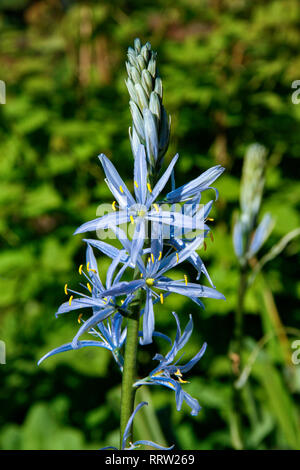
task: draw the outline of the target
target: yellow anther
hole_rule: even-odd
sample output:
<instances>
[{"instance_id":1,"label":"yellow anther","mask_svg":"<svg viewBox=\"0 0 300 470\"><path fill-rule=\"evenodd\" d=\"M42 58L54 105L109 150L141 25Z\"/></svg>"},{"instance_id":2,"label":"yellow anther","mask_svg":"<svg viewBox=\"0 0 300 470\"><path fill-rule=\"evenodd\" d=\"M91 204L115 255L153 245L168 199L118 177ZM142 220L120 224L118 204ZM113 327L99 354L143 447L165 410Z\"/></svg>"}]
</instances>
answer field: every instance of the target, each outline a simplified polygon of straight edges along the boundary
<instances>
[{"instance_id":1,"label":"yellow anther","mask_svg":"<svg viewBox=\"0 0 300 470\"><path fill-rule=\"evenodd\" d=\"M87 264L87 271L89 271L89 267L90 263L89 261Z\"/></svg>"},{"instance_id":2,"label":"yellow anther","mask_svg":"<svg viewBox=\"0 0 300 470\"><path fill-rule=\"evenodd\" d=\"M147 183L147 187L150 193L152 193L152 189L150 183Z\"/></svg>"},{"instance_id":3,"label":"yellow anther","mask_svg":"<svg viewBox=\"0 0 300 470\"><path fill-rule=\"evenodd\" d=\"M92 292L92 289L90 283L87 283L88 290L91 292Z\"/></svg>"},{"instance_id":4,"label":"yellow anther","mask_svg":"<svg viewBox=\"0 0 300 470\"><path fill-rule=\"evenodd\" d=\"M204 247L205 252L207 248L207 246L205 240L203 243Z\"/></svg>"},{"instance_id":5,"label":"yellow anther","mask_svg":"<svg viewBox=\"0 0 300 470\"><path fill-rule=\"evenodd\" d=\"M148 263L151 261L151 257L149 256L147 260L147 264Z\"/></svg>"},{"instance_id":6,"label":"yellow anther","mask_svg":"<svg viewBox=\"0 0 300 470\"><path fill-rule=\"evenodd\" d=\"M134 184L137 189L139 186L137 182L138 181L134 181Z\"/></svg>"},{"instance_id":7,"label":"yellow anther","mask_svg":"<svg viewBox=\"0 0 300 470\"><path fill-rule=\"evenodd\" d=\"M97 272L95 269L89 268L89 272L90 271L94 273L98 273Z\"/></svg>"},{"instance_id":8,"label":"yellow anther","mask_svg":"<svg viewBox=\"0 0 300 470\"><path fill-rule=\"evenodd\" d=\"M164 299L163 295L161 292L160 295L160 301L162 305L164 301Z\"/></svg>"},{"instance_id":9,"label":"yellow anther","mask_svg":"<svg viewBox=\"0 0 300 470\"><path fill-rule=\"evenodd\" d=\"M82 270L83 266L82 263L79 267L79 274L81 275L82 274Z\"/></svg>"},{"instance_id":10,"label":"yellow anther","mask_svg":"<svg viewBox=\"0 0 300 470\"><path fill-rule=\"evenodd\" d=\"M116 210L116 201L113 201L112 206L112 208L115 212Z\"/></svg>"},{"instance_id":11,"label":"yellow anther","mask_svg":"<svg viewBox=\"0 0 300 470\"><path fill-rule=\"evenodd\" d=\"M210 221L212 221L210 222L214 221L214 218L208 218L205 220Z\"/></svg>"},{"instance_id":12,"label":"yellow anther","mask_svg":"<svg viewBox=\"0 0 300 470\"><path fill-rule=\"evenodd\" d=\"M134 219L132 215L130 215L130 220L133 225L134 223Z\"/></svg>"},{"instance_id":13,"label":"yellow anther","mask_svg":"<svg viewBox=\"0 0 300 470\"><path fill-rule=\"evenodd\" d=\"M121 300L121 305L123 305L124 301L125 300Z\"/></svg>"},{"instance_id":14,"label":"yellow anther","mask_svg":"<svg viewBox=\"0 0 300 470\"><path fill-rule=\"evenodd\" d=\"M184 275L185 283L186 286L188 282L188 280L187 275Z\"/></svg>"},{"instance_id":15,"label":"yellow anther","mask_svg":"<svg viewBox=\"0 0 300 470\"><path fill-rule=\"evenodd\" d=\"M184 383L188 383L188 381L182 380L180 376L179 375L178 380L179 382L183 384Z\"/></svg>"},{"instance_id":16,"label":"yellow anther","mask_svg":"<svg viewBox=\"0 0 300 470\"><path fill-rule=\"evenodd\" d=\"M153 265L154 263L154 256L151 252L151 258Z\"/></svg>"},{"instance_id":17,"label":"yellow anther","mask_svg":"<svg viewBox=\"0 0 300 470\"><path fill-rule=\"evenodd\" d=\"M212 243L214 240L214 238L212 232L210 232L210 236Z\"/></svg>"},{"instance_id":18,"label":"yellow anther","mask_svg":"<svg viewBox=\"0 0 300 470\"><path fill-rule=\"evenodd\" d=\"M148 278L146 279L146 283L149 287L153 286L155 279L153 278Z\"/></svg>"},{"instance_id":19,"label":"yellow anther","mask_svg":"<svg viewBox=\"0 0 300 470\"><path fill-rule=\"evenodd\" d=\"M68 295L67 284L65 284L64 289L65 294Z\"/></svg>"},{"instance_id":20,"label":"yellow anther","mask_svg":"<svg viewBox=\"0 0 300 470\"><path fill-rule=\"evenodd\" d=\"M157 212L159 212L159 208L157 204L155 203L154 202L153 206Z\"/></svg>"},{"instance_id":21,"label":"yellow anther","mask_svg":"<svg viewBox=\"0 0 300 470\"><path fill-rule=\"evenodd\" d=\"M158 261L160 261L162 257L162 252L161 251L159 252Z\"/></svg>"},{"instance_id":22,"label":"yellow anther","mask_svg":"<svg viewBox=\"0 0 300 470\"><path fill-rule=\"evenodd\" d=\"M123 187L120 185L119 188L121 193L124 193Z\"/></svg>"},{"instance_id":23,"label":"yellow anther","mask_svg":"<svg viewBox=\"0 0 300 470\"><path fill-rule=\"evenodd\" d=\"M174 375L181 377L182 377L182 374L179 368L178 368Z\"/></svg>"},{"instance_id":24,"label":"yellow anther","mask_svg":"<svg viewBox=\"0 0 300 470\"><path fill-rule=\"evenodd\" d=\"M103 299L106 303L108 301L107 297L104 297Z\"/></svg>"},{"instance_id":25,"label":"yellow anther","mask_svg":"<svg viewBox=\"0 0 300 470\"><path fill-rule=\"evenodd\" d=\"M69 302L70 307L73 299L73 296L74 295L70 296L69 301Z\"/></svg>"},{"instance_id":26,"label":"yellow anther","mask_svg":"<svg viewBox=\"0 0 300 470\"><path fill-rule=\"evenodd\" d=\"M81 321L81 318L83 314L81 313L78 317L77 322L78 320L79 325Z\"/></svg>"},{"instance_id":27,"label":"yellow anther","mask_svg":"<svg viewBox=\"0 0 300 470\"><path fill-rule=\"evenodd\" d=\"M152 375L155 376L159 376L163 374L163 371L159 371L154 374Z\"/></svg>"},{"instance_id":28,"label":"yellow anther","mask_svg":"<svg viewBox=\"0 0 300 470\"><path fill-rule=\"evenodd\" d=\"M142 274L141 272L140 277L143 278L143 273Z\"/></svg>"},{"instance_id":29,"label":"yellow anther","mask_svg":"<svg viewBox=\"0 0 300 470\"><path fill-rule=\"evenodd\" d=\"M177 252L176 251L177 264L179 261L179 256Z\"/></svg>"}]
</instances>

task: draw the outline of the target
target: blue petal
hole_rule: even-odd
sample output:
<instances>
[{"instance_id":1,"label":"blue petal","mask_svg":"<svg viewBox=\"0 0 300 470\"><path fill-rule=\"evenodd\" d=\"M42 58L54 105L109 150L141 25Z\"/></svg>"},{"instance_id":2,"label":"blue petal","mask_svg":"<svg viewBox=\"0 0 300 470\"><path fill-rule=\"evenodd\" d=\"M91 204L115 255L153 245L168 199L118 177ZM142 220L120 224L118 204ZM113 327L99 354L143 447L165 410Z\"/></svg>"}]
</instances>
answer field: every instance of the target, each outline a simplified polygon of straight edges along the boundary
<instances>
[{"instance_id":1,"label":"blue petal","mask_svg":"<svg viewBox=\"0 0 300 470\"><path fill-rule=\"evenodd\" d=\"M133 280L135 281L125 282L121 282L115 285L111 288L104 291L103 296L115 296L127 294L132 293L141 287L144 286L145 282L144 280Z\"/></svg>"},{"instance_id":2,"label":"blue petal","mask_svg":"<svg viewBox=\"0 0 300 470\"><path fill-rule=\"evenodd\" d=\"M133 443L133 446L144 445L156 448L156 449L165 450L170 450L174 448L174 445L173 445L169 447L164 447L158 444L151 441L145 440L140 440Z\"/></svg>"},{"instance_id":3,"label":"blue petal","mask_svg":"<svg viewBox=\"0 0 300 470\"><path fill-rule=\"evenodd\" d=\"M135 202L132 196L118 172L114 166L111 162L104 154L100 154L99 158L103 167L106 177L106 181L108 185L114 196L118 202L121 208L124 208L133 205Z\"/></svg>"},{"instance_id":4,"label":"blue petal","mask_svg":"<svg viewBox=\"0 0 300 470\"><path fill-rule=\"evenodd\" d=\"M188 283L186 284L182 282L178 281L164 282L160 281L156 281L155 287L168 291L173 292L190 297L192 296L197 297L204 297L218 299L226 299L223 295L215 289L201 285L193 283Z\"/></svg>"},{"instance_id":5,"label":"blue petal","mask_svg":"<svg viewBox=\"0 0 300 470\"><path fill-rule=\"evenodd\" d=\"M197 362L201 359L205 352L207 347L207 343L204 343L202 347L198 353L186 364L182 366L179 366L181 372L184 373L188 372Z\"/></svg>"},{"instance_id":6,"label":"blue petal","mask_svg":"<svg viewBox=\"0 0 300 470\"><path fill-rule=\"evenodd\" d=\"M261 222L255 232L247 255L250 257L254 256L269 236L272 230L274 225L274 221L269 213L266 213Z\"/></svg>"},{"instance_id":7,"label":"blue petal","mask_svg":"<svg viewBox=\"0 0 300 470\"><path fill-rule=\"evenodd\" d=\"M59 308L55 315L57 316L57 315L82 308L96 307L103 306L103 300L94 298L82 297L84 298L78 298L72 299L71 304L71 306L69 302L69 301L62 304Z\"/></svg>"},{"instance_id":8,"label":"blue petal","mask_svg":"<svg viewBox=\"0 0 300 470\"><path fill-rule=\"evenodd\" d=\"M202 243L203 245L204 237L205 236L201 235L195 238L192 242L186 245L183 249L164 258L161 263L159 273L158 271L157 276L161 276L163 274L168 270L179 264L189 258Z\"/></svg>"},{"instance_id":9,"label":"blue petal","mask_svg":"<svg viewBox=\"0 0 300 470\"><path fill-rule=\"evenodd\" d=\"M122 441L122 450L125 449L126 443L127 440L130 434L130 430L132 425L133 420L136 414L144 405L148 405L148 403L146 402L142 402L137 405L137 406L130 417L125 428Z\"/></svg>"},{"instance_id":10,"label":"blue petal","mask_svg":"<svg viewBox=\"0 0 300 470\"><path fill-rule=\"evenodd\" d=\"M143 319L143 337L140 341L140 345L144 345L152 343L152 337L154 330L154 314L152 298L152 294L150 289L147 289L146 303L145 305Z\"/></svg>"},{"instance_id":11,"label":"blue petal","mask_svg":"<svg viewBox=\"0 0 300 470\"><path fill-rule=\"evenodd\" d=\"M38 366L46 359L49 357L59 353L65 352L71 350L79 349L83 347L88 347L92 346L105 348L110 350L109 346L104 343L102 343L99 341L90 341L86 340L88 341L79 341L77 344L76 348L72 347L72 343L67 343L63 345L52 350L43 356L38 362Z\"/></svg>"},{"instance_id":12,"label":"blue petal","mask_svg":"<svg viewBox=\"0 0 300 470\"><path fill-rule=\"evenodd\" d=\"M110 316L114 311L114 307L109 307L100 310L99 313L97 313L92 316L86 321L85 321L79 329L77 333L74 337L72 343L73 348L77 348L78 342L79 344L78 338L85 332Z\"/></svg>"},{"instance_id":13,"label":"blue petal","mask_svg":"<svg viewBox=\"0 0 300 470\"><path fill-rule=\"evenodd\" d=\"M111 228L109 226L114 226L122 224L128 222L130 219L130 215L128 211L116 211L118 212L113 212L106 214L101 217L85 223L80 226L74 233L74 235L81 233L103 229Z\"/></svg>"},{"instance_id":14,"label":"blue petal","mask_svg":"<svg viewBox=\"0 0 300 470\"><path fill-rule=\"evenodd\" d=\"M133 236L131 248L131 266L135 267L137 260L137 258L143 253L141 253L144 245L145 237L145 222L143 218L137 217L136 222L135 231Z\"/></svg>"},{"instance_id":15,"label":"blue petal","mask_svg":"<svg viewBox=\"0 0 300 470\"><path fill-rule=\"evenodd\" d=\"M113 259L107 271L106 280L106 286L108 290L111 287L114 274L117 267L120 262L120 260L122 256L122 252L120 251L117 256Z\"/></svg>"},{"instance_id":16,"label":"blue petal","mask_svg":"<svg viewBox=\"0 0 300 470\"><path fill-rule=\"evenodd\" d=\"M105 242L99 240L87 239L83 239L83 241L87 243L96 248L106 255L113 259L119 254L120 250L117 248ZM127 261L128 260L128 256L124 250L122 252L122 256L120 261L123 263Z\"/></svg>"},{"instance_id":17,"label":"blue petal","mask_svg":"<svg viewBox=\"0 0 300 470\"><path fill-rule=\"evenodd\" d=\"M242 225L240 221L237 221L234 226L233 233L233 244L235 253L238 258L242 257L244 253L243 244L243 229Z\"/></svg>"},{"instance_id":18,"label":"blue petal","mask_svg":"<svg viewBox=\"0 0 300 470\"><path fill-rule=\"evenodd\" d=\"M197 178L167 194L166 199L170 202L180 202L190 197L192 197L196 194L209 188L212 183L222 174L225 169L222 166L218 165L213 167L206 171Z\"/></svg>"},{"instance_id":19,"label":"blue petal","mask_svg":"<svg viewBox=\"0 0 300 470\"><path fill-rule=\"evenodd\" d=\"M144 146L140 144L137 152L135 157L134 166L134 189L136 197L137 202L143 205L146 203L147 187L147 165L145 151Z\"/></svg>"}]
</instances>

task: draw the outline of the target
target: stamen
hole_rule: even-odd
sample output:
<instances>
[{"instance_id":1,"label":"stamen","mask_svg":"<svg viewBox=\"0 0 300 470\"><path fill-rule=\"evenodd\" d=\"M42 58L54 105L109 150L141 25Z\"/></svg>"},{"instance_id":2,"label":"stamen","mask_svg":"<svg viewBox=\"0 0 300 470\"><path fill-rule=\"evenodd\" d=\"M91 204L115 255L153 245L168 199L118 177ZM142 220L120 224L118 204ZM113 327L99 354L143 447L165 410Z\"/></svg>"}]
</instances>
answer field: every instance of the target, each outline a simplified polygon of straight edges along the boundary
<instances>
[{"instance_id":1,"label":"stamen","mask_svg":"<svg viewBox=\"0 0 300 470\"><path fill-rule=\"evenodd\" d=\"M178 368L174 375L181 377L182 377L182 374L179 368Z\"/></svg>"},{"instance_id":2,"label":"stamen","mask_svg":"<svg viewBox=\"0 0 300 470\"><path fill-rule=\"evenodd\" d=\"M178 380L179 382L183 384L184 383L188 383L188 381L182 380L180 376L179 375Z\"/></svg>"},{"instance_id":3,"label":"stamen","mask_svg":"<svg viewBox=\"0 0 300 470\"><path fill-rule=\"evenodd\" d=\"M143 278L143 273L142 274L141 272L140 277Z\"/></svg>"},{"instance_id":4,"label":"stamen","mask_svg":"<svg viewBox=\"0 0 300 470\"><path fill-rule=\"evenodd\" d=\"M177 252L176 251L177 264L179 261L179 256Z\"/></svg>"},{"instance_id":5,"label":"stamen","mask_svg":"<svg viewBox=\"0 0 300 470\"><path fill-rule=\"evenodd\" d=\"M121 186L119 186L120 192L123 193L124 193L123 187Z\"/></svg>"},{"instance_id":6,"label":"stamen","mask_svg":"<svg viewBox=\"0 0 300 470\"><path fill-rule=\"evenodd\" d=\"M163 295L161 292L160 295L160 301L162 305L164 301L164 299Z\"/></svg>"},{"instance_id":7,"label":"stamen","mask_svg":"<svg viewBox=\"0 0 300 470\"><path fill-rule=\"evenodd\" d=\"M188 282L188 280L187 275L184 275L185 283L186 286Z\"/></svg>"},{"instance_id":8,"label":"stamen","mask_svg":"<svg viewBox=\"0 0 300 470\"><path fill-rule=\"evenodd\" d=\"M150 183L147 183L147 187L150 193L152 193L152 189Z\"/></svg>"},{"instance_id":9,"label":"stamen","mask_svg":"<svg viewBox=\"0 0 300 470\"><path fill-rule=\"evenodd\" d=\"M116 201L113 201L112 206L112 208L115 212L116 210Z\"/></svg>"},{"instance_id":10,"label":"stamen","mask_svg":"<svg viewBox=\"0 0 300 470\"><path fill-rule=\"evenodd\" d=\"M73 296L74 295L70 296L69 301L69 302L70 307L73 299Z\"/></svg>"},{"instance_id":11,"label":"stamen","mask_svg":"<svg viewBox=\"0 0 300 470\"><path fill-rule=\"evenodd\" d=\"M154 263L154 256L152 252L151 254L151 258L153 265Z\"/></svg>"},{"instance_id":12,"label":"stamen","mask_svg":"<svg viewBox=\"0 0 300 470\"><path fill-rule=\"evenodd\" d=\"M89 261L87 264L87 271L89 271L89 267L90 263Z\"/></svg>"},{"instance_id":13,"label":"stamen","mask_svg":"<svg viewBox=\"0 0 300 470\"><path fill-rule=\"evenodd\" d=\"M153 278L148 278L146 279L146 283L149 287L153 286L155 279Z\"/></svg>"},{"instance_id":14,"label":"stamen","mask_svg":"<svg viewBox=\"0 0 300 470\"><path fill-rule=\"evenodd\" d=\"M160 250L159 254L158 261L160 261L162 257L162 253Z\"/></svg>"},{"instance_id":15,"label":"stamen","mask_svg":"<svg viewBox=\"0 0 300 470\"><path fill-rule=\"evenodd\" d=\"M88 290L91 292L92 292L92 289L90 283L87 283Z\"/></svg>"},{"instance_id":16,"label":"stamen","mask_svg":"<svg viewBox=\"0 0 300 470\"><path fill-rule=\"evenodd\" d=\"M213 222L214 220L214 218L208 218L205 220Z\"/></svg>"},{"instance_id":17,"label":"stamen","mask_svg":"<svg viewBox=\"0 0 300 470\"><path fill-rule=\"evenodd\" d=\"M207 247L205 240L203 243L204 247L204 251L206 251Z\"/></svg>"},{"instance_id":18,"label":"stamen","mask_svg":"<svg viewBox=\"0 0 300 470\"><path fill-rule=\"evenodd\" d=\"M154 374L153 373L154 378L155 376L159 376L163 374L163 371L159 371Z\"/></svg>"},{"instance_id":19,"label":"stamen","mask_svg":"<svg viewBox=\"0 0 300 470\"><path fill-rule=\"evenodd\" d=\"M133 225L134 223L134 219L132 215L130 215L130 220Z\"/></svg>"},{"instance_id":20,"label":"stamen","mask_svg":"<svg viewBox=\"0 0 300 470\"><path fill-rule=\"evenodd\" d=\"M89 268L89 272L90 271L94 273L98 273L97 272L95 269Z\"/></svg>"},{"instance_id":21,"label":"stamen","mask_svg":"<svg viewBox=\"0 0 300 470\"><path fill-rule=\"evenodd\" d=\"M82 263L79 267L79 274L81 275L82 274L82 270L83 266Z\"/></svg>"},{"instance_id":22,"label":"stamen","mask_svg":"<svg viewBox=\"0 0 300 470\"><path fill-rule=\"evenodd\" d=\"M137 189L139 187L137 181L134 181L134 184Z\"/></svg>"},{"instance_id":23,"label":"stamen","mask_svg":"<svg viewBox=\"0 0 300 470\"><path fill-rule=\"evenodd\" d=\"M157 204L155 203L154 202L153 206L157 212L159 212L159 208Z\"/></svg>"},{"instance_id":24,"label":"stamen","mask_svg":"<svg viewBox=\"0 0 300 470\"><path fill-rule=\"evenodd\" d=\"M64 289L65 294L68 295L67 284L65 284Z\"/></svg>"},{"instance_id":25,"label":"stamen","mask_svg":"<svg viewBox=\"0 0 300 470\"><path fill-rule=\"evenodd\" d=\"M78 320L79 325L81 321L81 318L83 314L81 313L78 317L77 322Z\"/></svg>"},{"instance_id":26,"label":"stamen","mask_svg":"<svg viewBox=\"0 0 300 470\"><path fill-rule=\"evenodd\" d=\"M121 305L123 305L124 301L125 300L121 300Z\"/></svg>"},{"instance_id":27,"label":"stamen","mask_svg":"<svg viewBox=\"0 0 300 470\"><path fill-rule=\"evenodd\" d=\"M214 242L214 238L212 232L210 232L210 237L212 242Z\"/></svg>"}]
</instances>

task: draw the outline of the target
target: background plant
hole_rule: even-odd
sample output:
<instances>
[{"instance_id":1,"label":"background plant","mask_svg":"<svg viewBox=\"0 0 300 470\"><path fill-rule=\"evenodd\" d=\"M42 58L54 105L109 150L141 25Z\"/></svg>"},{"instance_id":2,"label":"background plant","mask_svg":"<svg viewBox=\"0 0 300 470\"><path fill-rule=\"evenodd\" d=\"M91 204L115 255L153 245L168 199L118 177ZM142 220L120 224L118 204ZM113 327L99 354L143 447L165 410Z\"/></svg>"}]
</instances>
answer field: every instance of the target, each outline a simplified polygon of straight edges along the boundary
<instances>
[{"instance_id":1,"label":"background plant","mask_svg":"<svg viewBox=\"0 0 300 470\"><path fill-rule=\"evenodd\" d=\"M275 220L274 229L260 252L261 259L284 235L298 227L299 186L295 178L299 148L298 134L300 107L291 103L291 82L299 78L299 24L296 1L240 2L165 2L106 2L10 1L1 3L1 79L7 82L7 104L0 107L1 133L1 224L0 286L1 292L1 338L7 342L7 364L1 368L1 448L93 448L118 442L118 415L114 402L119 398L118 381L107 374L111 364L109 351L98 359L97 351L83 351L58 356L39 370L35 365L40 356L52 348L69 340L70 330L77 331L74 319L55 320L54 314L63 294L62 287L68 279L75 285L77 274L71 279L74 265L79 265L83 255L79 238L70 236L77 226L93 217L100 200L111 200L106 184L95 184L104 178L95 157L101 150L117 159L121 175L126 174L131 155L125 123L131 122L123 65L124 53L134 37L143 35L159 53L165 91L164 104L172 118L172 138L167 159L178 150L181 154L182 184L215 163L228 168L218 185L221 196L216 206L213 250L208 242L204 260L215 283L227 298L226 302L210 301L210 306L200 317L191 307L196 329L202 334L190 349L190 358L197 352L198 344L207 341L209 349L192 373L198 375L190 386L203 408L197 419L170 410L165 394L153 389L151 396L168 442L175 442L178 448L231 448L234 420L231 411L232 364L227 355L232 334L237 292L239 265L236 261L232 245L233 214L238 207L242 161L249 143L260 142L269 150L262 213L270 212ZM299 368L288 363L291 333L275 335L275 325L297 328L299 319L296 301L299 290L296 274L298 242L295 238L279 255L264 267L263 278L256 278L245 299L246 342L250 354L266 334L271 339L264 343L255 365L266 373L251 371L251 398L244 389L243 418L250 448L296 448L295 424L299 423ZM145 439L144 422L156 422L148 405L136 415L137 431ZM174 296L171 306L184 322L187 305ZM167 315L158 320L158 328L168 328L175 335L173 320ZM155 354L150 346L139 359L146 362ZM82 400L87 387L91 392L87 400ZM177 426L170 428L168 415ZM42 426L45 420L50 424L46 431ZM53 440L53 430L60 439Z\"/></svg>"}]
</instances>

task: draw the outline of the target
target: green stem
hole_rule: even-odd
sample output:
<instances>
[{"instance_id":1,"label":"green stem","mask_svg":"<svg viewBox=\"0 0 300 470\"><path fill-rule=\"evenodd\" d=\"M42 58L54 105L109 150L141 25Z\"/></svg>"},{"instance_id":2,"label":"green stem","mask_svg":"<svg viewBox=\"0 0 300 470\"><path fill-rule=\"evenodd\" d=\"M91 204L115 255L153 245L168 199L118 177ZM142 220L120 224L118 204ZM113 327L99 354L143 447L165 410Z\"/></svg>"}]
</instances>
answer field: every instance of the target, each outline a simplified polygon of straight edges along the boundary
<instances>
[{"instance_id":1,"label":"green stem","mask_svg":"<svg viewBox=\"0 0 300 470\"><path fill-rule=\"evenodd\" d=\"M139 323L141 300L141 294L131 303L131 314L128 319L127 328L127 335L125 348L123 372L121 396L120 430L120 450L122 447L122 440L126 425L134 409L135 390L133 384L136 380L136 364L138 340Z\"/></svg>"},{"instance_id":2,"label":"green stem","mask_svg":"<svg viewBox=\"0 0 300 470\"><path fill-rule=\"evenodd\" d=\"M234 375L233 381L235 382L237 376L242 368L242 352L243 344L244 304L245 296L247 289L247 276L248 278L247 266L240 268L240 280L238 294L238 301L235 316L234 338L233 347L233 351L236 357L232 357L234 361L236 361L233 371ZM244 443L242 421L242 390L235 387L233 382L233 412L235 421L236 433L236 443L235 447L239 449L244 449Z\"/></svg>"}]
</instances>

